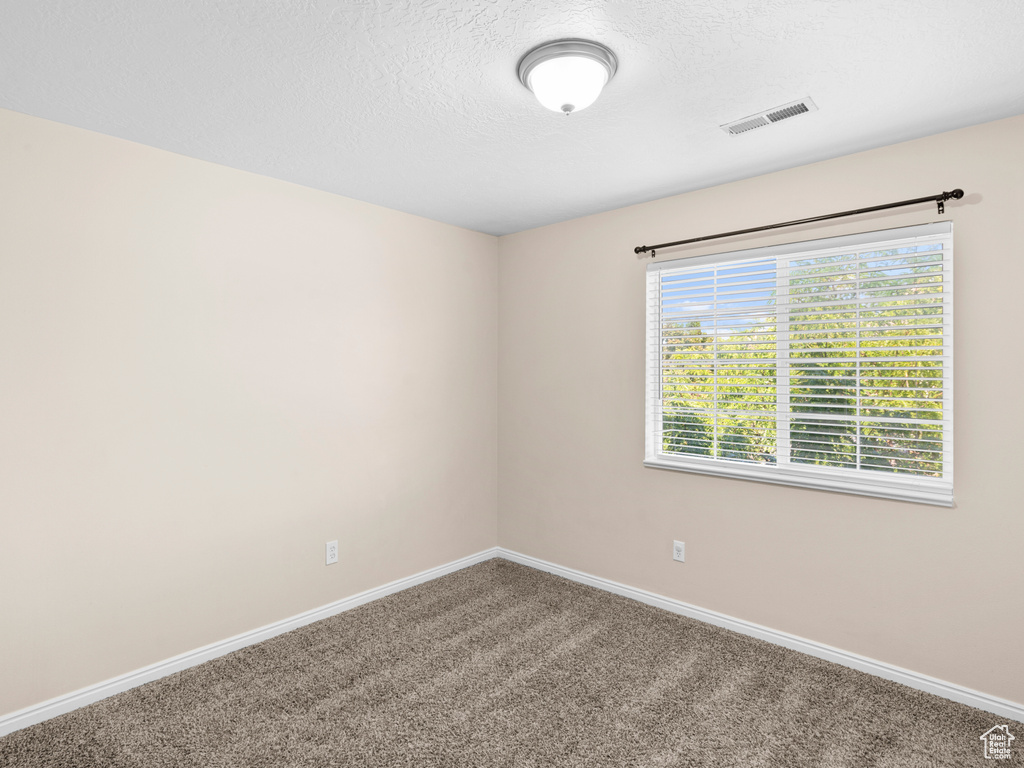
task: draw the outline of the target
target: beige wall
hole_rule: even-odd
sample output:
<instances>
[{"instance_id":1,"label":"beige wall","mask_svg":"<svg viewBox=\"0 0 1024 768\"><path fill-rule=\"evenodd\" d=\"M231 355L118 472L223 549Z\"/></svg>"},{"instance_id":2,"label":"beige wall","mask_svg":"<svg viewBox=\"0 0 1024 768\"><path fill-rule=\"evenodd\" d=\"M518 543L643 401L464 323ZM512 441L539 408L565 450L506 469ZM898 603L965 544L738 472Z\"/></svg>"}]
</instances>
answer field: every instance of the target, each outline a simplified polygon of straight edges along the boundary
<instances>
[{"instance_id":1,"label":"beige wall","mask_svg":"<svg viewBox=\"0 0 1024 768\"><path fill-rule=\"evenodd\" d=\"M0 109L0 715L498 544L509 548L1022 702L1024 670L1017 657L1022 625L1024 514L1012 483L1023 464L1024 401L1014 396L1024 376L1015 292L1024 280L1016 222L1024 209L1024 117L1006 120L501 238L494 238ZM643 261L633 257L632 246L926 194L955 186L966 188L969 198L946 209L956 224L956 508L946 509L643 468ZM699 253L930 221L937 217L928 206L684 251ZM341 563L323 566L324 541L340 539ZM687 564L670 560L671 539L687 541Z\"/></svg>"},{"instance_id":2,"label":"beige wall","mask_svg":"<svg viewBox=\"0 0 1024 768\"><path fill-rule=\"evenodd\" d=\"M500 239L499 545L1023 703L1024 667L1019 656L1024 627L1024 507L1018 487L1024 461L1024 349L1020 294L1024 279L1020 224L1024 217L1024 117L1018 117L508 236ZM969 195L946 211L955 224L956 272L955 315L955 508L950 509L643 468L644 266L632 247L932 194L959 186ZM923 206L662 254L666 258L927 222L938 218L934 206ZM671 539L687 542L687 563L671 561Z\"/></svg>"},{"instance_id":3,"label":"beige wall","mask_svg":"<svg viewBox=\"0 0 1024 768\"><path fill-rule=\"evenodd\" d=\"M496 543L496 238L26 116L0 110L0 715L472 553ZM324 541L339 538L341 563L324 567Z\"/></svg>"}]
</instances>

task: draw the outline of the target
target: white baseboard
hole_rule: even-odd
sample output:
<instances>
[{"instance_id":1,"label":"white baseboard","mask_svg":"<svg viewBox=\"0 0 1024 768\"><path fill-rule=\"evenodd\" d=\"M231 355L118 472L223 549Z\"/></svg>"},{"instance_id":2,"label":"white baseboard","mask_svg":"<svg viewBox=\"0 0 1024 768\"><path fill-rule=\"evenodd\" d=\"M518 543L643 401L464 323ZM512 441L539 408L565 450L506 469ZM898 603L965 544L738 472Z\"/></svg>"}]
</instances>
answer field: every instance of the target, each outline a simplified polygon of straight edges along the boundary
<instances>
[{"instance_id":1,"label":"white baseboard","mask_svg":"<svg viewBox=\"0 0 1024 768\"><path fill-rule=\"evenodd\" d=\"M309 624L338 614L372 601L493 558L497 555L497 547L477 553L326 605L159 662L0 717L0 737L101 700L113 695L230 653L237 650Z\"/></svg>"},{"instance_id":2,"label":"white baseboard","mask_svg":"<svg viewBox=\"0 0 1024 768\"><path fill-rule=\"evenodd\" d=\"M256 629L0 717L0 737L5 735L248 646L487 560L499 557L660 608L868 673L1014 720L1024 722L1024 705L996 697L813 641L545 561L499 547L495 547Z\"/></svg>"},{"instance_id":3,"label":"white baseboard","mask_svg":"<svg viewBox=\"0 0 1024 768\"><path fill-rule=\"evenodd\" d=\"M759 639L886 679L957 702L1024 723L1024 705L977 691L794 635L742 620L640 589L635 588L499 547L497 553L499 557L675 613Z\"/></svg>"}]
</instances>

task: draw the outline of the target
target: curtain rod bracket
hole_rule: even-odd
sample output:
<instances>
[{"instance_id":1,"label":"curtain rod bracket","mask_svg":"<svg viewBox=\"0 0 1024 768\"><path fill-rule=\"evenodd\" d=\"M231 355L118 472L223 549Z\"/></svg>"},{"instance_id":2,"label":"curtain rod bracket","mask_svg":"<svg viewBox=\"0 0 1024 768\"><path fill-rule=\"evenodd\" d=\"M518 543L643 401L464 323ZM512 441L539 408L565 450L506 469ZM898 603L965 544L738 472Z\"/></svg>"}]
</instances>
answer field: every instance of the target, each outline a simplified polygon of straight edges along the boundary
<instances>
[{"instance_id":1,"label":"curtain rod bracket","mask_svg":"<svg viewBox=\"0 0 1024 768\"><path fill-rule=\"evenodd\" d=\"M944 214L945 210L944 201L950 199L961 199L964 195L963 189L956 189L950 192L943 192L941 199L937 199L938 214Z\"/></svg>"}]
</instances>

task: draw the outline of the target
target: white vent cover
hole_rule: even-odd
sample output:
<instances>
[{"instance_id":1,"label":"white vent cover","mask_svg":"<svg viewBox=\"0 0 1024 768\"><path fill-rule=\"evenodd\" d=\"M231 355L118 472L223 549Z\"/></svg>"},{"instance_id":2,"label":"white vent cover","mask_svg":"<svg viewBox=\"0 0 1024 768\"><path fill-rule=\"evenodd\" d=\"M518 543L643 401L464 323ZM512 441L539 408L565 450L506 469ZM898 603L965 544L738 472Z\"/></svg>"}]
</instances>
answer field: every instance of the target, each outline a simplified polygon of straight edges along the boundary
<instances>
[{"instance_id":1,"label":"white vent cover","mask_svg":"<svg viewBox=\"0 0 1024 768\"><path fill-rule=\"evenodd\" d=\"M737 135L758 128L770 125L798 115L817 110L816 104L809 98L805 98L794 102L769 109L765 111L721 126L723 130L732 135Z\"/></svg>"}]
</instances>

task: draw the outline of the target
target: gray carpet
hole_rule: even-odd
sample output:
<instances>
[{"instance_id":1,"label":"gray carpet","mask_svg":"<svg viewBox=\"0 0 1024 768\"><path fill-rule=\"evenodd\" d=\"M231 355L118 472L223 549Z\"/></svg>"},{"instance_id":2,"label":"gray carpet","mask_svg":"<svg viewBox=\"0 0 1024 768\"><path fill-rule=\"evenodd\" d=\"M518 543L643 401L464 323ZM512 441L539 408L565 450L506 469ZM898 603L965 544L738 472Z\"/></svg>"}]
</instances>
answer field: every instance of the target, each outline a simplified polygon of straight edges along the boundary
<instances>
[{"instance_id":1,"label":"gray carpet","mask_svg":"<svg viewBox=\"0 0 1024 768\"><path fill-rule=\"evenodd\" d=\"M502 560L492 560L119 695L0 739L0 766L118 767L413 766L419 768L697 766L992 766L982 757L980 734L1005 719L791 651L621 598ZM1010 729L1024 739L1024 726L1010 722Z\"/></svg>"}]
</instances>

